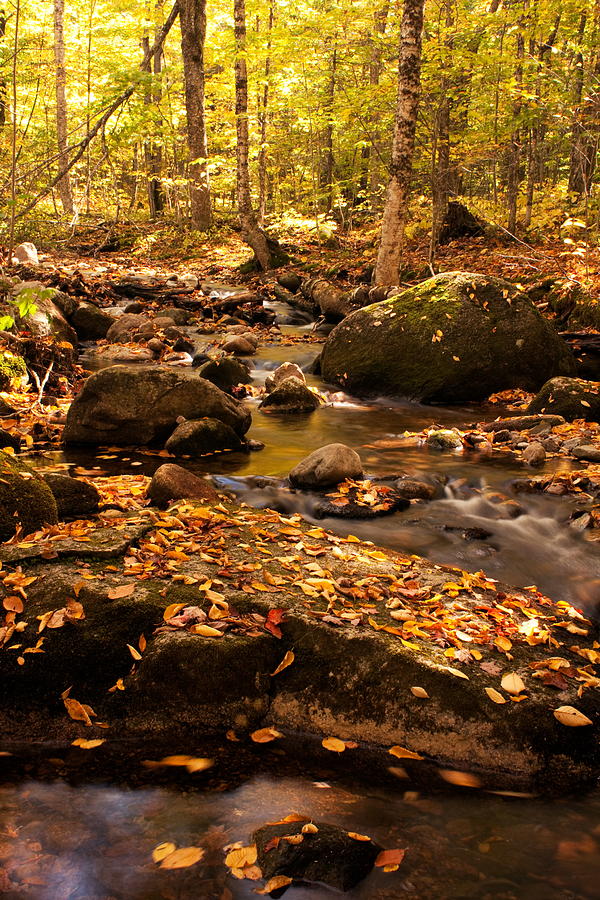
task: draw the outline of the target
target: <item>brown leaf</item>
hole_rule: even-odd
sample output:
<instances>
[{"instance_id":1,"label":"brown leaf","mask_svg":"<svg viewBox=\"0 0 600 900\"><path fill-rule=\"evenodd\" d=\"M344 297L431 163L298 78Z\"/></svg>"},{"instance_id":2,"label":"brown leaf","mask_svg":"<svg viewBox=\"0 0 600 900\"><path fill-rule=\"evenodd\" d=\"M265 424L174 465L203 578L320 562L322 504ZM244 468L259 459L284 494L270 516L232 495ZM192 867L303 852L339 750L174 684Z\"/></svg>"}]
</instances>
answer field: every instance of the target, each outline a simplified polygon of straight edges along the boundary
<instances>
[{"instance_id":1,"label":"brown leaf","mask_svg":"<svg viewBox=\"0 0 600 900\"><path fill-rule=\"evenodd\" d=\"M425 758L417 753L397 745L390 747L388 753L398 758L403 758L419 760L423 760Z\"/></svg>"},{"instance_id":2,"label":"brown leaf","mask_svg":"<svg viewBox=\"0 0 600 900\"><path fill-rule=\"evenodd\" d=\"M131 583L127 584L123 584L109 590L107 594L109 599L118 599L130 596L132 595L135 589L135 583Z\"/></svg>"},{"instance_id":3,"label":"brown leaf","mask_svg":"<svg viewBox=\"0 0 600 900\"><path fill-rule=\"evenodd\" d=\"M266 883L265 887L259 890L255 892L260 895L267 895L291 884L292 884L292 878L284 875L278 875L273 877Z\"/></svg>"},{"instance_id":4,"label":"brown leaf","mask_svg":"<svg viewBox=\"0 0 600 900\"><path fill-rule=\"evenodd\" d=\"M295 659L295 655L293 651L289 650L285 654L282 660L275 670L271 674L272 677L278 674L293 663Z\"/></svg>"},{"instance_id":5,"label":"brown leaf","mask_svg":"<svg viewBox=\"0 0 600 900\"><path fill-rule=\"evenodd\" d=\"M378 867L393 866L397 866L401 864L404 858L406 851L405 849L393 849L389 850L384 850L379 853L375 861L374 865Z\"/></svg>"}]
</instances>

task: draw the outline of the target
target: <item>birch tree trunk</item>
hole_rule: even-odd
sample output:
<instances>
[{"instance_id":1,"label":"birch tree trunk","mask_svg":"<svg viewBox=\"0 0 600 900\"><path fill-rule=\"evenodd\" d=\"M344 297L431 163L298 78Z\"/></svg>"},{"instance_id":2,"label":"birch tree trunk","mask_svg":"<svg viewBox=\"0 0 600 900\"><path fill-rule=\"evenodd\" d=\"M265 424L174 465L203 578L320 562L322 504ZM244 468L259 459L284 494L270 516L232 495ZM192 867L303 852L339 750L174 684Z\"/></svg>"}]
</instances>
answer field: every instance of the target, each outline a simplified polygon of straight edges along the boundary
<instances>
[{"instance_id":1,"label":"birch tree trunk","mask_svg":"<svg viewBox=\"0 0 600 900\"><path fill-rule=\"evenodd\" d=\"M398 282L404 228L406 221L408 196L409 196L418 107L421 87L420 78L424 0L404 0L401 28L398 77L398 90L389 181L383 217L380 242L374 276L375 284L394 284Z\"/></svg>"},{"instance_id":2,"label":"birch tree trunk","mask_svg":"<svg viewBox=\"0 0 600 900\"><path fill-rule=\"evenodd\" d=\"M249 161L248 91L248 83L246 59L246 21L245 0L234 0L234 19L236 54L235 65L235 101L237 142L236 146L237 168L237 195L238 213L243 237L246 243L252 248L259 266L263 271L272 268L271 253L266 235L259 225L252 206L250 184Z\"/></svg>"},{"instance_id":3,"label":"birch tree trunk","mask_svg":"<svg viewBox=\"0 0 600 900\"><path fill-rule=\"evenodd\" d=\"M59 170L63 168L67 161L68 121L66 91L65 51L64 38L64 0L54 0L54 50L56 94L56 112L57 134L59 155L58 162ZM69 171L58 181L57 188L65 214L73 216L74 212L73 199Z\"/></svg>"},{"instance_id":4,"label":"birch tree trunk","mask_svg":"<svg viewBox=\"0 0 600 900\"><path fill-rule=\"evenodd\" d=\"M184 68L185 100L187 127L187 139L189 155L188 172L190 184L191 215L192 223L201 230L207 230L211 223L211 202L208 169L207 165L208 149L205 114L205 91L204 50L206 31L206 0L178 0L181 34L181 43Z\"/></svg>"}]
</instances>

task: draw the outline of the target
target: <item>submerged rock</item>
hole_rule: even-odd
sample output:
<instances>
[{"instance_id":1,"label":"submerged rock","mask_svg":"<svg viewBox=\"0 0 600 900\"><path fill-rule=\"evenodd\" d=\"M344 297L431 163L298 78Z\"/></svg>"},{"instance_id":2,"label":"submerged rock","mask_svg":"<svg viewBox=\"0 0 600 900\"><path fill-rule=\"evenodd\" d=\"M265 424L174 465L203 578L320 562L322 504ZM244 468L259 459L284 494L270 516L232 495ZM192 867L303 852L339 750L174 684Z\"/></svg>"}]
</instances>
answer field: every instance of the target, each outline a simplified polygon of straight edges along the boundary
<instances>
[{"instance_id":1,"label":"submerged rock","mask_svg":"<svg viewBox=\"0 0 600 900\"><path fill-rule=\"evenodd\" d=\"M176 455L200 456L217 452L238 451L244 449L244 443L231 427L218 419L209 418L194 420L189 420L180 424L166 442L165 449Z\"/></svg>"},{"instance_id":2,"label":"submerged rock","mask_svg":"<svg viewBox=\"0 0 600 900\"><path fill-rule=\"evenodd\" d=\"M348 832L339 826L321 822L310 823L314 827L302 833L309 820L276 824L268 824L258 829L252 836L258 852L257 863L265 879L270 879L277 875L285 875L296 881L324 884L338 891L345 892L353 888L369 874L382 848L369 839L364 840L351 837ZM285 839L295 835L292 841Z\"/></svg>"},{"instance_id":3,"label":"submerged rock","mask_svg":"<svg viewBox=\"0 0 600 900\"><path fill-rule=\"evenodd\" d=\"M427 402L451 402L483 399L495 392L511 388L537 390L547 379L557 375L575 373L575 363L567 346L524 294L504 280L477 274L451 272L433 277L419 285L350 314L333 330L324 347L321 362L323 378L357 394L403 396Z\"/></svg>"},{"instance_id":4,"label":"submerged rock","mask_svg":"<svg viewBox=\"0 0 600 900\"><path fill-rule=\"evenodd\" d=\"M165 439L174 429L180 416L186 419L215 418L230 426L238 435L243 435L250 426L251 418L249 411L241 404L195 373L184 369L173 370L157 366L123 366L106 368L91 375L69 408L63 439L67 443L137 445Z\"/></svg>"},{"instance_id":5,"label":"submerged rock","mask_svg":"<svg viewBox=\"0 0 600 900\"><path fill-rule=\"evenodd\" d=\"M46 524L55 524L58 519L56 502L49 486L27 466L12 456L0 450L0 542L6 541L13 536L20 525L24 535L30 534Z\"/></svg>"},{"instance_id":6,"label":"submerged rock","mask_svg":"<svg viewBox=\"0 0 600 900\"><path fill-rule=\"evenodd\" d=\"M332 443L314 451L298 463L289 474L289 479L292 486L305 489L320 489L334 486L347 479L361 479L363 475L362 461L356 451L341 443Z\"/></svg>"},{"instance_id":7,"label":"submerged rock","mask_svg":"<svg viewBox=\"0 0 600 900\"><path fill-rule=\"evenodd\" d=\"M211 483L178 465L170 463L165 463L156 470L147 491L147 497L160 507L166 507L172 502L182 499L195 499L215 503L219 500L218 494Z\"/></svg>"},{"instance_id":8,"label":"submerged rock","mask_svg":"<svg viewBox=\"0 0 600 900\"><path fill-rule=\"evenodd\" d=\"M321 404L320 398L308 388L304 381L294 376L289 376L279 383L260 403L260 409L289 413L300 413L311 412L318 408Z\"/></svg>"},{"instance_id":9,"label":"submerged rock","mask_svg":"<svg viewBox=\"0 0 600 900\"><path fill-rule=\"evenodd\" d=\"M600 383L565 377L557 377L548 381L540 390L529 405L527 412L531 414L538 413L548 413L562 416L568 422L579 418L600 423Z\"/></svg>"}]
</instances>

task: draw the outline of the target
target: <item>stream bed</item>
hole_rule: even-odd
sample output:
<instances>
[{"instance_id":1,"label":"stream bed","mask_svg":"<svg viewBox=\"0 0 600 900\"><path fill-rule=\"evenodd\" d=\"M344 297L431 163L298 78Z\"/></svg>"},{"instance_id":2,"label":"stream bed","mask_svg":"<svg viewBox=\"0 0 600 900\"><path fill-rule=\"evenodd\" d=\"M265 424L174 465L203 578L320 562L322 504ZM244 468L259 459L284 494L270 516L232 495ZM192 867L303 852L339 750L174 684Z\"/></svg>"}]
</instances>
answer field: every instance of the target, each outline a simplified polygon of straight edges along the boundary
<instances>
[{"instance_id":1,"label":"stream bed","mask_svg":"<svg viewBox=\"0 0 600 900\"><path fill-rule=\"evenodd\" d=\"M408 849L398 872L375 871L346 897L379 900L408 896L425 900L517 900L592 900L600 895L600 792L561 798L498 796L468 788L423 789L398 768L393 785L370 785L367 771L360 780L345 772L342 759L329 769L311 760L290 767L283 750L268 750L256 772L243 761L232 778L230 768L203 788L202 773L174 781L123 785L118 771L86 779L84 766L75 779L60 760L46 771L21 769L16 777L13 759L0 757L6 773L0 784L0 894L16 900L160 900L229 900L254 897L257 884L230 878L223 863L222 847L236 840L247 842L254 827L296 812L370 836L384 847ZM556 599L566 599L594 614L600 606L600 546L569 526L572 499L511 493L510 483L525 472L520 461L475 453L434 451L402 437L436 423L442 427L463 426L500 415L505 411L495 406L446 408L385 401L364 402L339 393L312 374L306 380L326 395L330 402L309 416L264 414L250 398L254 420L248 436L266 445L261 452L222 454L183 464L198 473L211 473L218 485L252 506L270 506L314 520L315 502L311 495L286 491L280 480L310 451L331 442L344 442L360 453L367 475L411 475L440 480L439 499L372 521L319 519L324 528L470 570L483 569L488 575L521 587L533 584ZM29 458L38 468L82 469L99 474L150 475L165 459L140 451L101 452L98 459L88 451L71 449ZM288 359L308 371L321 347L309 342L263 344L252 362L254 383L260 385L269 372ZM152 849L163 841L205 849L204 860L189 869L162 871L151 860ZM521 514L514 518L502 514L489 495L499 490L518 502ZM329 897L332 892L319 886L289 888L289 900ZM569 460L550 460L546 468L572 468ZM94 367L92 348L83 364ZM282 328L297 336L302 329Z\"/></svg>"}]
</instances>

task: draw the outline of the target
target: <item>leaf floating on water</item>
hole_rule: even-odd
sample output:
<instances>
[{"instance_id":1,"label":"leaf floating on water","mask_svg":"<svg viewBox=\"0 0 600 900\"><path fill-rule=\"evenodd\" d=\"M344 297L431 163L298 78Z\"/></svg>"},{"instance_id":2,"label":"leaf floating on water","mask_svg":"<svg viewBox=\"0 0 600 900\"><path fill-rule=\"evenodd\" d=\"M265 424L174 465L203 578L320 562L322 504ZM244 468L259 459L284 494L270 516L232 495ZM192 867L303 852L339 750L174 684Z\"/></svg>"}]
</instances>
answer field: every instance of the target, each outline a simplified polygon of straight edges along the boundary
<instances>
[{"instance_id":1,"label":"leaf floating on water","mask_svg":"<svg viewBox=\"0 0 600 900\"><path fill-rule=\"evenodd\" d=\"M398 745L394 745L389 749L388 753L398 758L402 758L419 760L423 760L425 758L417 753L407 749Z\"/></svg>"},{"instance_id":2,"label":"leaf floating on water","mask_svg":"<svg viewBox=\"0 0 600 900\"><path fill-rule=\"evenodd\" d=\"M337 738L330 737L322 740L322 746L326 749L331 751L340 753L345 751L346 747L345 742Z\"/></svg>"},{"instance_id":3,"label":"leaf floating on water","mask_svg":"<svg viewBox=\"0 0 600 900\"><path fill-rule=\"evenodd\" d=\"M275 729L267 727L267 728L260 729L254 732L250 735L252 741L259 743L267 743L283 736L283 734Z\"/></svg>"},{"instance_id":4,"label":"leaf floating on water","mask_svg":"<svg viewBox=\"0 0 600 900\"><path fill-rule=\"evenodd\" d=\"M429 695L425 689L418 686L414 686L410 688L412 694L416 697L423 699L428 699Z\"/></svg>"},{"instance_id":5,"label":"leaf floating on water","mask_svg":"<svg viewBox=\"0 0 600 900\"><path fill-rule=\"evenodd\" d=\"M509 673L502 677L501 684L502 688L510 694L512 695L516 695L520 694L526 690L524 682L518 674L514 673Z\"/></svg>"},{"instance_id":6,"label":"leaf floating on water","mask_svg":"<svg viewBox=\"0 0 600 900\"><path fill-rule=\"evenodd\" d=\"M271 677L272 677L278 674L293 663L295 659L295 655L292 650L287 651L282 660L275 670L275 671L271 673Z\"/></svg>"},{"instance_id":7,"label":"leaf floating on water","mask_svg":"<svg viewBox=\"0 0 600 900\"><path fill-rule=\"evenodd\" d=\"M406 851L405 849L392 849L388 850L384 850L379 853L374 864L377 867L386 867L390 866L397 867L401 864L404 858Z\"/></svg>"},{"instance_id":8,"label":"leaf floating on water","mask_svg":"<svg viewBox=\"0 0 600 900\"><path fill-rule=\"evenodd\" d=\"M100 746L105 743L105 739L95 739L87 740L82 738L78 738L72 742L72 746L78 747L82 749L93 749Z\"/></svg>"},{"instance_id":9,"label":"leaf floating on water","mask_svg":"<svg viewBox=\"0 0 600 900\"><path fill-rule=\"evenodd\" d=\"M261 895L266 895L289 885L292 884L292 878L284 875L277 875L268 880L264 888L256 890L256 894Z\"/></svg>"},{"instance_id":10,"label":"leaf floating on water","mask_svg":"<svg viewBox=\"0 0 600 900\"><path fill-rule=\"evenodd\" d=\"M504 704L507 702L506 698L495 689L490 687L486 687L485 691L488 696L494 703L499 704Z\"/></svg>"},{"instance_id":11,"label":"leaf floating on water","mask_svg":"<svg viewBox=\"0 0 600 900\"><path fill-rule=\"evenodd\" d=\"M148 768L171 767L185 767L190 773L203 771L214 766L214 760L206 758L198 758L182 754L177 755L171 755L157 761L149 760L144 760L143 765Z\"/></svg>"},{"instance_id":12,"label":"leaf floating on water","mask_svg":"<svg viewBox=\"0 0 600 900\"><path fill-rule=\"evenodd\" d=\"M258 853L256 844L246 846L236 847L228 852L224 861L228 867L236 869L242 869L246 866L252 866L256 862Z\"/></svg>"},{"instance_id":13,"label":"leaf floating on water","mask_svg":"<svg viewBox=\"0 0 600 900\"><path fill-rule=\"evenodd\" d=\"M567 705L558 708L553 711L553 714L558 721L565 726L578 727L590 725L594 724L590 719L574 707Z\"/></svg>"},{"instance_id":14,"label":"leaf floating on water","mask_svg":"<svg viewBox=\"0 0 600 900\"><path fill-rule=\"evenodd\" d=\"M155 863L160 862L176 850L176 844L169 842L163 842L155 847L152 853L152 858Z\"/></svg>"},{"instance_id":15,"label":"leaf floating on water","mask_svg":"<svg viewBox=\"0 0 600 900\"><path fill-rule=\"evenodd\" d=\"M475 788L481 787L481 780L475 775L471 773L455 770L449 770L441 769L439 772L440 776L447 782L456 786Z\"/></svg>"},{"instance_id":16,"label":"leaf floating on water","mask_svg":"<svg viewBox=\"0 0 600 900\"><path fill-rule=\"evenodd\" d=\"M163 858L160 864L160 868L167 869L187 868L195 864L201 860L204 855L204 850L198 847L191 847L180 848Z\"/></svg>"}]
</instances>

